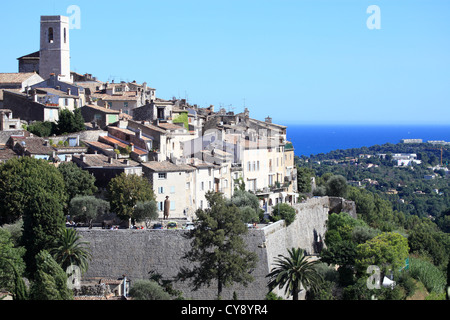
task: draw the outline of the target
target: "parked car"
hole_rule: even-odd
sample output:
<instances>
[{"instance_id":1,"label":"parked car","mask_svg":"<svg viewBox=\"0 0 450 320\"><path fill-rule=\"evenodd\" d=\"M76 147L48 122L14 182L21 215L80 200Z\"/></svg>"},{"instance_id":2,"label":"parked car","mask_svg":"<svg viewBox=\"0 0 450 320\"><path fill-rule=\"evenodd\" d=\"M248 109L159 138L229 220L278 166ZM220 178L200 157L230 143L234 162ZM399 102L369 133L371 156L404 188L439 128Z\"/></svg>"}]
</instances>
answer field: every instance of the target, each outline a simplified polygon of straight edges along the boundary
<instances>
[{"instance_id":1,"label":"parked car","mask_svg":"<svg viewBox=\"0 0 450 320\"><path fill-rule=\"evenodd\" d=\"M152 228L153 229L163 229L163 225L160 223L155 223Z\"/></svg>"},{"instance_id":2,"label":"parked car","mask_svg":"<svg viewBox=\"0 0 450 320\"><path fill-rule=\"evenodd\" d=\"M178 223L173 221L169 221L167 225L167 229L171 230L178 229Z\"/></svg>"},{"instance_id":3,"label":"parked car","mask_svg":"<svg viewBox=\"0 0 450 320\"><path fill-rule=\"evenodd\" d=\"M195 227L194 223L190 222L187 222L184 227L185 230L191 230L195 228Z\"/></svg>"}]
</instances>

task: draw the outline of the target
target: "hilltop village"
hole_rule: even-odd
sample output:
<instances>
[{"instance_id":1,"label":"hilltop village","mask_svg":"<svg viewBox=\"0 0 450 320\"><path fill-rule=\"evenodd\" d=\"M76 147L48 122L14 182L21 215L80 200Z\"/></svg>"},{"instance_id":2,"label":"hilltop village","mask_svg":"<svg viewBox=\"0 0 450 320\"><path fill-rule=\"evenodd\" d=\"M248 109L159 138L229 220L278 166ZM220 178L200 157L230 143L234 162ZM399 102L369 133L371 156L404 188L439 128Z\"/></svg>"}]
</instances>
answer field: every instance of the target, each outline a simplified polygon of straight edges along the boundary
<instances>
[{"instance_id":1,"label":"hilltop village","mask_svg":"<svg viewBox=\"0 0 450 320\"><path fill-rule=\"evenodd\" d=\"M294 205L297 201L297 178L293 145L286 138L287 127L273 123L270 117L260 120L251 118L247 107L242 113L236 113L212 106L202 108L183 99L164 99L157 97L157 90L146 83L128 82L104 82L89 74L81 74L71 71L70 59L69 18L62 16L42 16L40 24L40 47L38 51L18 57L18 73L0 73L0 161L4 162L12 158L26 156L47 160L57 166L64 162L72 162L95 177L98 190L105 190L110 180L122 173L140 175L147 178L153 187L160 218L163 217L164 203L167 198L170 202L170 218L193 220L197 209L203 209L209 206L204 195L209 191L221 192L230 199L237 184L244 185L245 189L257 195L262 209L269 213L272 206L282 202ZM26 129L36 123L58 123L62 110L81 113L85 128L69 134L41 136L32 133Z\"/></svg>"}]
</instances>

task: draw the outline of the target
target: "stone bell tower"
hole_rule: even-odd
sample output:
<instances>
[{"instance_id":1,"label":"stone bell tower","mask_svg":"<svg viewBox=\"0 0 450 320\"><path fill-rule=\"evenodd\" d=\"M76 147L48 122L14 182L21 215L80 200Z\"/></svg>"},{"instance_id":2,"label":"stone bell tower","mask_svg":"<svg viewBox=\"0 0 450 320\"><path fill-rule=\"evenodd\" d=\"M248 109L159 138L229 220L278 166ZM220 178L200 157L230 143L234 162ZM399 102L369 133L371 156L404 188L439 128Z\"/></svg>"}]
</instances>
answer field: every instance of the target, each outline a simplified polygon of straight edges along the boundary
<instances>
[{"instance_id":1,"label":"stone bell tower","mask_svg":"<svg viewBox=\"0 0 450 320\"><path fill-rule=\"evenodd\" d=\"M71 76L70 63L69 27L69 18L64 16L41 16L40 33L40 52L39 73L42 78L46 79L50 78L50 74L54 74L59 77L59 80L67 82L72 82Z\"/></svg>"}]
</instances>

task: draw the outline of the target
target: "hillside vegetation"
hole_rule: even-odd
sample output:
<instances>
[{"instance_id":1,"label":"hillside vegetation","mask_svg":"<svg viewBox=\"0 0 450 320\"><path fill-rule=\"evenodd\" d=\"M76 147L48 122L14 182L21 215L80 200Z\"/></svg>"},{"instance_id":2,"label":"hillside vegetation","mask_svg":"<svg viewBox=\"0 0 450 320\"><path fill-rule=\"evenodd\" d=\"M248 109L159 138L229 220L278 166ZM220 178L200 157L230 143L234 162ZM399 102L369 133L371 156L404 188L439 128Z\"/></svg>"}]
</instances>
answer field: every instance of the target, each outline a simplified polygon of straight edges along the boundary
<instances>
[{"instance_id":1,"label":"hillside vegetation","mask_svg":"<svg viewBox=\"0 0 450 320\"><path fill-rule=\"evenodd\" d=\"M445 299L448 285L448 264L450 256L450 177L448 167L450 156L449 146L434 146L426 143L416 144L405 144L401 143L334 151L309 157L296 157L299 191L303 193L303 197L331 195L344 197L355 202L359 223L350 222L352 219L331 219L335 224L329 224L325 240L327 247L321 254L321 260L338 269L338 280L330 282L328 298L349 299L411 299L420 296L429 299ZM380 264L383 275L392 277L397 284L394 291L371 291L366 288L367 275L364 268L371 264ZM389 253L398 244L400 239L407 239L404 245ZM400 153L414 161L398 161ZM402 235L399 239L394 241L393 234ZM398 258L403 259L403 265L399 266ZM419 292L415 294L416 288L425 288ZM404 257L404 248L408 251Z\"/></svg>"}]
</instances>

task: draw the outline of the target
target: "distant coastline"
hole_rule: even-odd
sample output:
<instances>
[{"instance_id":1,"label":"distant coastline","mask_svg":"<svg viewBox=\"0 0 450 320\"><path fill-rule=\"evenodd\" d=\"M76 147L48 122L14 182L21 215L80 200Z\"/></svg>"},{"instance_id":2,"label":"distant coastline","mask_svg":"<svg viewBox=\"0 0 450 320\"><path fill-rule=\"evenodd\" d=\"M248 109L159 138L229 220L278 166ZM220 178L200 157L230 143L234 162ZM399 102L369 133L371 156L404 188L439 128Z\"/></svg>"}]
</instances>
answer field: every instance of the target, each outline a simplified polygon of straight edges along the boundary
<instances>
[{"instance_id":1,"label":"distant coastline","mask_svg":"<svg viewBox=\"0 0 450 320\"><path fill-rule=\"evenodd\" d=\"M312 154L326 153L338 149L345 149L365 147L369 147L373 145L381 145L387 143L397 144L402 139L421 139L425 142L432 140L439 140L450 141L450 125L364 125L300 125L288 124L287 139L292 142L295 149L295 155L299 156L303 155L308 156Z\"/></svg>"}]
</instances>

